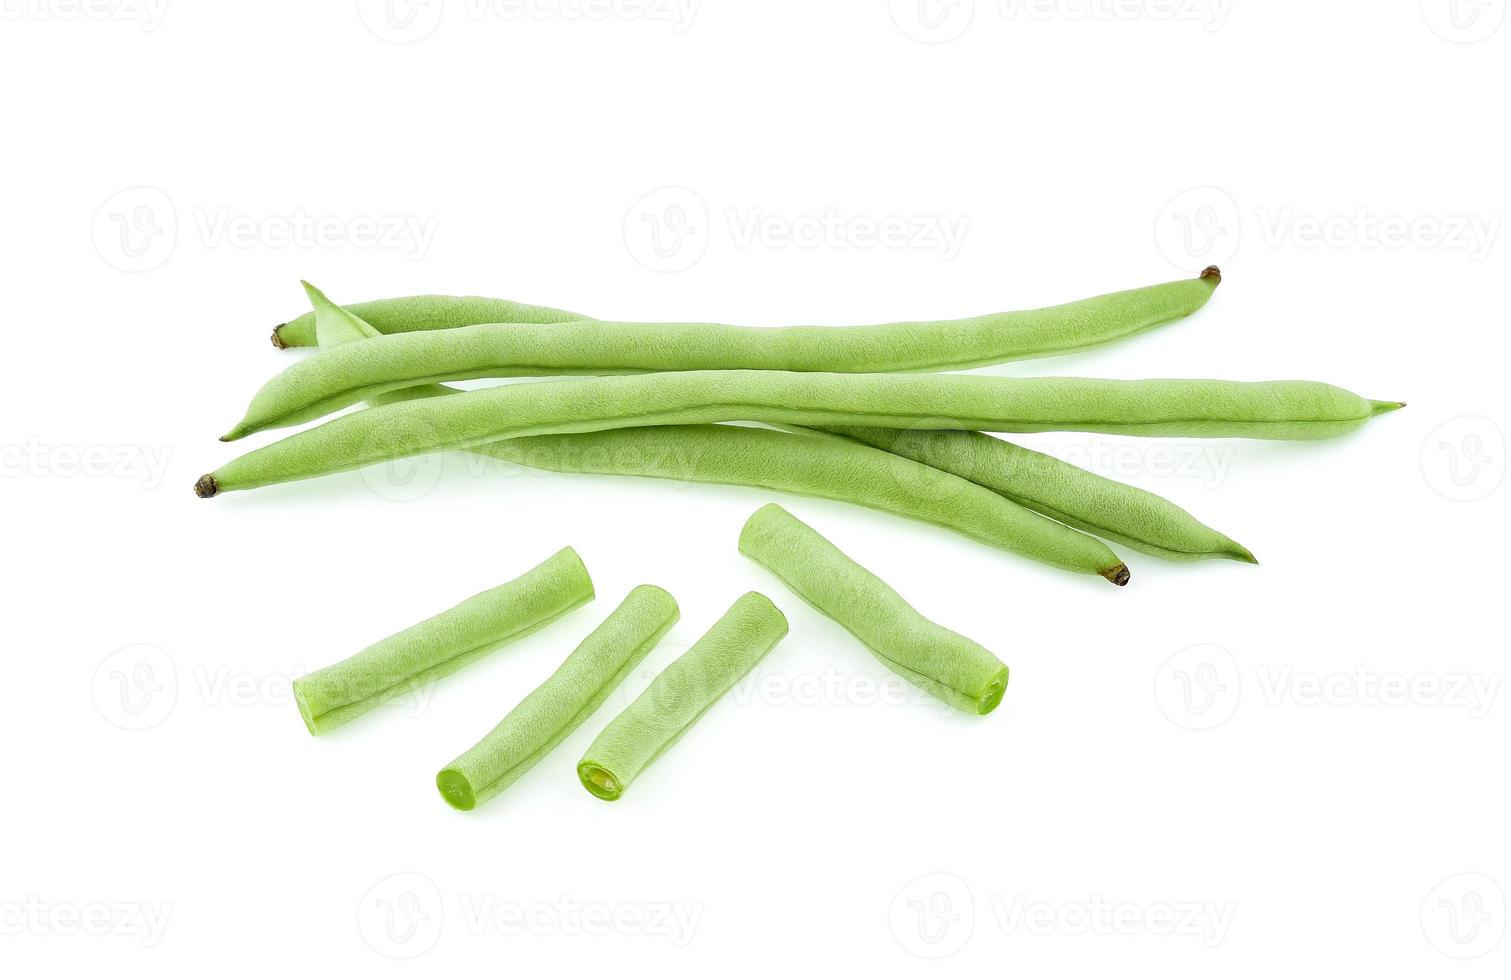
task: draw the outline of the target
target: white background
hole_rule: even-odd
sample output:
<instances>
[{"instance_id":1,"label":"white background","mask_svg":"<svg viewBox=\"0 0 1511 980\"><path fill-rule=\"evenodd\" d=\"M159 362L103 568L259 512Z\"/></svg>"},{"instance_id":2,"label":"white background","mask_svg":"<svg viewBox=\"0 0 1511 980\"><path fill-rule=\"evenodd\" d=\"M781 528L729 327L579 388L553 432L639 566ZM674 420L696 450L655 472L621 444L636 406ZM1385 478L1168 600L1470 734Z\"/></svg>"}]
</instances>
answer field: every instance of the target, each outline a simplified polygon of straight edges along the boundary
<instances>
[{"instance_id":1,"label":"white background","mask_svg":"<svg viewBox=\"0 0 1511 980\"><path fill-rule=\"evenodd\" d=\"M1507 150L1503 103L1511 68L1505 1L1255 2L709 2L696 7L535 3L336 4L0 0L4 135L5 449L5 842L0 864L0 959L11 976L266 976L268 972L575 974L594 969L684 977L834 970L878 976L1270 976L1283 972L1504 978L1511 964L1504 892L1511 884L1503 665L1506 558ZM216 441L260 383L298 356L268 346L269 327L304 310L300 277L345 302L416 292L480 292L618 318L847 323L1025 308L1194 274L1213 260L1227 277L1210 306L1190 320L1094 354L988 369L995 373L1319 379L1411 406L1346 439L1303 445L1038 436L1028 442L1170 497L1252 548L1264 564L1175 566L1133 553L1127 590L1039 567L927 527L829 502L638 480L482 472L459 455L409 474L358 473L200 502L190 484L232 454ZM507 793L475 813L452 812L433 789L433 772L485 732L638 582L668 587L684 614L653 666L683 650L745 589L764 589L790 616L792 632L759 669L614 805L577 785L573 764L637 681ZM435 689L422 705L384 710L316 742L288 702L288 680L507 579L570 542L596 579L598 601ZM937 619L995 650L1014 670L1003 707L986 719L954 715L909 692L848 637L735 552L741 522L777 498ZM965 228L961 241L863 242L866 228L895 216L923 229Z\"/></svg>"}]
</instances>

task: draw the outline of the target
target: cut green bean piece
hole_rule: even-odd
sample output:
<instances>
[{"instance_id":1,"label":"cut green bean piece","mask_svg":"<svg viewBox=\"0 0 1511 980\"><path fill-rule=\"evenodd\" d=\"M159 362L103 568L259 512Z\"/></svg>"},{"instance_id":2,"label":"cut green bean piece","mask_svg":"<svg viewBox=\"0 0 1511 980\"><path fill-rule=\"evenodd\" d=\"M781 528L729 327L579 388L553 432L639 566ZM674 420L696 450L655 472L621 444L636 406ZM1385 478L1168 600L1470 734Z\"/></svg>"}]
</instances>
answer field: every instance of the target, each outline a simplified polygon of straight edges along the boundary
<instances>
[{"instance_id":1,"label":"cut green bean piece","mask_svg":"<svg viewBox=\"0 0 1511 980\"><path fill-rule=\"evenodd\" d=\"M578 775L586 790L604 800L616 800L638 776L679 740L703 714L758 663L787 633L787 619L767 597L752 591L739 599L688 651L657 675L648 688L599 734L578 765Z\"/></svg>"},{"instance_id":2,"label":"cut green bean piece","mask_svg":"<svg viewBox=\"0 0 1511 980\"><path fill-rule=\"evenodd\" d=\"M1098 475L1056 458L983 433L959 431L917 430L831 426L825 430L954 474L1000 494L1026 508L1093 535L1166 560L1181 561L1222 558L1255 564L1256 560L1246 547L1204 524L1171 501L1152 493Z\"/></svg>"},{"instance_id":3,"label":"cut green bean piece","mask_svg":"<svg viewBox=\"0 0 1511 980\"><path fill-rule=\"evenodd\" d=\"M577 553L569 546L518 578L470 598L448 610L370 646L347 659L296 679L292 687L297 706L311 734L323 734L398 696L446 676L510 642L526 636L593 598L593 584Z\"/></svg>"},{"instance_id":4,"label":"cut green bean piece","mask_svg":"<svg viewBox=\"0 0 1511 980\"><path fill-rule=\"evenodd\" d=\"M1206 302L1218 278L1214 274L1039 311L950 321L898 323L872 326L753 328L711 323L637 323L587 321L549 324L493 323L380 337L325 350L284 370L258 392L230 437L311 421L387 391L420 383L499 377L585 375L736 369L842 373L952 370L1069 351L1110 342L1189 314ZM316 308L330 300L311 289Z\"/></svg>"},{"instance_id":5,"label":"cut green bean piece","mask_svg":"<svg viewBox=\"0 0 1511 980\"><path fill-rule=\"evenodd\" d=\"M984 647L925 618L886 583L843 553L823 536L774 503L759 509L746 523L739 538L739 551L779 577L794 593L847 630L893 671L954 708L985 716L999 705L1008 682L1009 668Z\"/></svg>"},{"instance_id":6,"label":"cut green bean piece","mask_svg":"<svg viewBox=\"0 0 1511 980\"><path fill-rule=\"evenodd\" d=\"M546 681L519 702L487 736L439 772L435 781L444 800L457 809L470 810L496 796L525 773L585 721L640 662L676 622L680 613L672 595L654 585L637 586L613 613L578 646Z\"/></svg>"},{"instance_id":7,"label":"cut green bean piece","mask_svg":"<svg viewBox=\"0 0 1511 980\"><path fill-rule=\"evenodd\" d=\"M553 323L588 319L582 315L559 309L475 296L419 295L353 304L345 308L373 326L379 335L440 329L478 323ZM272 335L273 346L280 348L316 346L319 342L315 325L315 313L309 312L275 328Z\"/></svg>"}]
</instances>

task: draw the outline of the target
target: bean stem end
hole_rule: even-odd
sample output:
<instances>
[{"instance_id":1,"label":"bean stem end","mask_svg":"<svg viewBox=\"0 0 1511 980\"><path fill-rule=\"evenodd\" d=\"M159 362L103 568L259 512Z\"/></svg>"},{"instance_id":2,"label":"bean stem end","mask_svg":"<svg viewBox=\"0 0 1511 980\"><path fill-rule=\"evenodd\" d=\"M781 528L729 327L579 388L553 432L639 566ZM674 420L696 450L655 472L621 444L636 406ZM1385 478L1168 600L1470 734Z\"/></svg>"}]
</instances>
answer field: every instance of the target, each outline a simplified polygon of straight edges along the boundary
<instances>
[{"instance_id":1,"label":"bean stem end","mask_svg":"<svg viewBox=\"0 0 1511 980\"><path fill-rule=\"evenodd\" d=\"M212 474L205 474L198 479L194 486L194 490L197 497L202 498L207 498L215 496L219 491L218 483Z\"/></svg>"}]
</instances>

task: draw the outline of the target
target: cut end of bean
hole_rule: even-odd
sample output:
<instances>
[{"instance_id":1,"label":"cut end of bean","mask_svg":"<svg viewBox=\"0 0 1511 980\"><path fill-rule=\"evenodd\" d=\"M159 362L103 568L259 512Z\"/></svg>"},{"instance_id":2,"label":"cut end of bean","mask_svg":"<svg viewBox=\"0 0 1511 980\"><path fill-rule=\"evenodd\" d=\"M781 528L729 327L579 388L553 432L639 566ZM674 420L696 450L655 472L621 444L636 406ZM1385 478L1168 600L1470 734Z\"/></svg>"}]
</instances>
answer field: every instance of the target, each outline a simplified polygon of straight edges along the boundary
<instances>
[{"instance_id":1,"label":"cut end of bean","mask_svg":"<svg viewBox=\"0 0 1511 980\"><path fill-rule=\"evenodd\" d=\"M591 793L601 799L610 801L618 799L622 792L622 786L615 776L598 765L584 762L579 768L579 777L584 787Z\"/></svg>"},{"instance_id":2,"label":"cut end of bean","mask_svg":"<svg viewBox=\"0 0 1511 980\"><path fill-rule=\"evenodd\" d=\"M1373 401L1372 415L1377 416L1398 410L1406 407L1406 402L1382 401Z\"/></svg>"},{"instance_id":3,"label":"cut end of bean","mask_svg":"<svg viewBox=\"0 0 1511 980\"><path fill-rule=\"evenodd\" d=\"M987 689L979 698L977 704L977 714L984 716L993 711L1001 703L1009 678L1009 670L1005 666L993 679Z\"/></svg>"},{"instance_id":4,"label":"cut end of bean","mask_svg":"<svg viewBox=\"0 0 1511 980\"><path fill-rule=\"evenodd\" d=\"M1099 573L1109 581L1118 586L1126 586L1131 578L1131 574L1125 563L1120 563L1108 569L1103 570Z\"/></svg>"},{"instance_id":5,"label":"cut end of bean","mask_svg":"<svg viewBox=\"0 0 1511 980\"><path fill-rule=\"evenodd\" d=\"M214 497L219 491L219 485L213 474L204 474L196 482L194 486L194 491L197 497L204 498Z\"/></svg>"},{"instance_id":6,"label":"cut end of bean","mask_svg":"<svg viewBox=\"0 0 1511 980\"><path fill-rule=\"evenodd\" d=\"M476 807L476 796L470 782L465 776L453 769L444 769L436 776L436 784L444 800L455 809L469 811Z\"/></svg>"},{"instance_id":7,"label":"cut end of bean","mask_svg":"<svg viewBox=\"0 0 1511 980\"><path fill-rule=\"evenodd\" d=\"M280 334L280 330L287 325L287 323L276 325L271 334L271 343L275 348L280 350L287 349L288 345L284 341Z\"/></svg>"},{"instance_id":8,"label":"cut end of bean","mask_svg":"<svg viewBox=\"0 0 1511 980\"><path fill-rule=\"evenodd\" d=\"M1212 265L1205 268L1200 275L1200 279L1212 282L1214 287L1221 284L1222 278L1222 273L1218 266Z\"/></svg>"}]
</instances>

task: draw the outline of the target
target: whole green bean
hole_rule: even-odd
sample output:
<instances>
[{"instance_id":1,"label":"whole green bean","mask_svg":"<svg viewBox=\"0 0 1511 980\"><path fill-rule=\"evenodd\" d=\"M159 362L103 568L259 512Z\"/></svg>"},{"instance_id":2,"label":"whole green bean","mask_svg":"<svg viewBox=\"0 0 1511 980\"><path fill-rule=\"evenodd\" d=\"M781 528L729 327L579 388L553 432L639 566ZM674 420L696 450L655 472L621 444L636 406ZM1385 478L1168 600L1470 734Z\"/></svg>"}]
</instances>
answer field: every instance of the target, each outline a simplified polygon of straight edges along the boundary
<instances>
[{"instance_id":1,"label":"whole green bean","mask_svg":"<svg viewBox=\"0 0 1511 980\"><path fill-rule=\"evenodd\" d=\"M1081 349L1106 343L1184 316L1203 305L1221 277L1212 269L1202 277L1106 296L1046 310L949 321L896 323L872 326L755 328L706 323L623 323L592 321L547 324L493 323L450 329L396 334L325 350L284 370L255 395L245 415L227 438L310 421L378 394L418 383L482 378L736 369L844 373L869 373L959 369ZM305 283L316 308L331 301Z\"/></svg>"},{"instance_id":2,"label":"whole green bean","mask_svg":"<svg viewBox=\"0 0 1511 980\"><path fill-rule=\"evenodd\" d=\"M293 691L298 710L312 734L322 734L399 695L446 676L510 642L534 632L593 598L593 585L577 553L569 546L518 578L470 598L448 610L370 646L347 659L294 680Z\"/></svg>"},{"instance_id":3,"label":"whole green bean","mask_svg":"<svg viewBox=\"0 0 1511 980\"><path fill-rule=\"evenodd\" d=\"M698 482L753 486L845 501L941 526L993 546L1076 572L1095 573L1121 586L1129 581L1129 570L1106 546L1055 521L1035 515L996 494L922 464L837 437L813 433L797 434L739 426L704 425L700 426L654 426L499 440L471 450L504 461L560 472L630 475ZM370 335L372 328L355 315L327 303L318 305L317 328L322 348ZM424 385L374 396L377 404L456 393L441 385Z\"/></svg>"},{"instance_id":4,"label":"whole green bean","mask_svg":"<svg viewBox=\"0 0 1511 980\"><path fill-rule=\"evenodd\" d=\"M1150 492L1097 475L1056 458L979 432L893 429L831 426L825 430L954 474L1000 494L1026 508L1083 531L1151 555L1174 561L1224 558L1255 564L1253 554L1239 543L1204 524L1171 501Z\"/></svg>"},{"instance_id":5,"label":"whole green bean","mask_svg":"<svg viewBox=\"0 0 1511 980\"><path fill-rule=\"evenodd\" d=\"M1255 382L1164 380L1128 381L1064 378L1008 378L965 375L862 375L745 371L703 371L519 383L371 408L339 417L246 454L200 478L194 489L201 496L309 478L432 451L468 448L503 438L634 426L746 420L811 426L844 425L1030 432L1076 430L1140 435L1304 439L1329 437L1352 431L1373 415L1400 407L1398 403L1373 402L1327 384L1299 381Z\"/></svg>"},{"instance_id":6,"label":"whole green bean","mask_svg":"<svg viewBox=\"0 0 1511 980\"><path fill-rule=\"evenodd\" d=\"M419 295L353 304L346 308L370 324L381 334L433 330L480 323L552 323L588 319L578 314L558 309L474 296ZM278 348L316 346L315 313L308 312L276 327L272 334L272 344Z\"/></svg>"},{"instance_id":7,"label":"whole green bean","mask_svg":"<svg viewBox=\"0 0 1511 980\"><path fill-rule=\"evenodd\" d=\"M518 779L591 716L678 620L679 608L670 594L654 585L639 585L566 659L549 678L517 704L491 732L438 773L436 783L443 798L455 808L468 811L494 797Z\"/></svg>"},{"instance_id":8,"label":"whole green bean","mask_svg":"<svg viewBox=\"0 0 1511 980\"><path fill-rule=\"evenodd\" d=\"M599 733L578 764L578 775L585 789L604 800L617 800L634 779L681 739L703 714L758 663L788 632L787 619L767 597L752 591L739 599L688 651L658 674L647 689Z\"/></svg>"},{"instance_id":9,"label":"whole green bean","mask_svg":"<svg viewBox=\"0 0 1511 980\"><path fill-rule=\"evenodd\" d=\"M1006 665L980 645L925 618L884 581L848 557L822 535L774 503L760 508L744 525L738 543L741 552L779 577L793 592L845 628L886 665L916 685L955 708L979 715L989 714L1000 702L1010 675Z\"/></svg>"}]
</instances>

